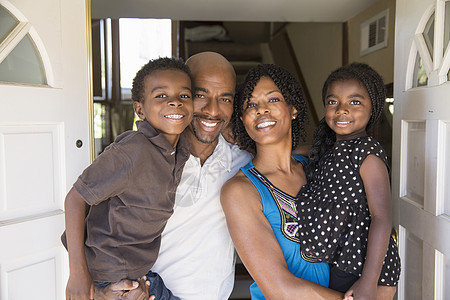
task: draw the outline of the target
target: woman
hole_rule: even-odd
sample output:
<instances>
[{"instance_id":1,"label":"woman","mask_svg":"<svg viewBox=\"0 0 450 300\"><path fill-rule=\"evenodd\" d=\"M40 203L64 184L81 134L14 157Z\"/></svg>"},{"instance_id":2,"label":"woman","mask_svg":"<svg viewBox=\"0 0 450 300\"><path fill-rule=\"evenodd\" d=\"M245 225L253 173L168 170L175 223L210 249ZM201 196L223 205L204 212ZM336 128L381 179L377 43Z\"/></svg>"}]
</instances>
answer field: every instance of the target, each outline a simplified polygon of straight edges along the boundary
<instances>
[{"instance_id":1,"label":"woman","mask_svg":"<svg viewBox=\"0 0 450 300\"><path fill-rule=\"evenodd\" d=\"M300 156L292 157L291 152L298 144L299 138L304 138L305 134L304 124L307 118L306 105L300 85L286 69L273 65L259 65L249 71L235 99L233 132L241 147L255 153L254 159L222 187L221 200L226 217L229 230L239 256L255 281L250 290L253 299L342 299L342 294L326 288L329 280L329 268L328 264L306 262L301 257L297 233L298 229L296 219L295 196L307 180L303 169L305 158Z\"/></svg>"}]
</instances>

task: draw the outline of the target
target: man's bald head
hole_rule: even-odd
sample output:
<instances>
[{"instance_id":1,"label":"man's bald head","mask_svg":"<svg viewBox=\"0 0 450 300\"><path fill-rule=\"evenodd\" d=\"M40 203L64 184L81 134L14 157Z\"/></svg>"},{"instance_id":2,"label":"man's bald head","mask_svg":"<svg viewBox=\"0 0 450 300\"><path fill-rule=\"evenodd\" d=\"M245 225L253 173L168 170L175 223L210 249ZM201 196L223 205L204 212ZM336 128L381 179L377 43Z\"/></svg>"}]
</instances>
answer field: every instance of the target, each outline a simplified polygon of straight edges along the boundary
<instances>
[{"instance_id":1,"label":"man's bald head","mask_svg":"<svg viewBox=\"0 0 450 300\"><path fill-rule=\"evenodd\" d=\"M186 62L189 67L194 78L194 82L196 75L200 72L224 72L233 79L235 86L236 80L236 76L234 68L231 64L225 57L218 53L214 52L203 52L192 55Z\"/></svg>"}]
</instances>

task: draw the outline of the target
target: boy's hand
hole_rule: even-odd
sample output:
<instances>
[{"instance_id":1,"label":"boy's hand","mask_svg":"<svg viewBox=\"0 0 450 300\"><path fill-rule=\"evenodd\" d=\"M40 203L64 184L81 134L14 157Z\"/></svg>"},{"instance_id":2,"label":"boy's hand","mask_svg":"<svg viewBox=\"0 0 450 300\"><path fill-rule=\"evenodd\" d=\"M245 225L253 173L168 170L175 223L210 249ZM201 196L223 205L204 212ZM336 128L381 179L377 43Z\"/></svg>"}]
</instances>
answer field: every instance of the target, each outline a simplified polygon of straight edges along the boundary
<instances>
[{"instance_id":1,"label":"boy's hand","mask_svg":"<svg viewBox=\"0 0 450 300\"><path fill-rule=\"evenodd\" d=\"M147 281L145 276L136 281L126 280L122 280L118 282L109 285L103 288L95 286L95 300L118 300L122 299L131 300L154 300L155 296L149 297L148 290L150 283L151 282Z\"/></svg>"},{"instance_id":2,"label":"boy's hand","mask_svg":"<svg viewBox=\"0 0 450 300\"><path fill-rule=\"evenodd\" d=\"M94 299L94 284L91 276L88 271L87 271L76 274L70 274L68 282L66 288L66 300L83 300Z\"/></svg>"}]
</instances>

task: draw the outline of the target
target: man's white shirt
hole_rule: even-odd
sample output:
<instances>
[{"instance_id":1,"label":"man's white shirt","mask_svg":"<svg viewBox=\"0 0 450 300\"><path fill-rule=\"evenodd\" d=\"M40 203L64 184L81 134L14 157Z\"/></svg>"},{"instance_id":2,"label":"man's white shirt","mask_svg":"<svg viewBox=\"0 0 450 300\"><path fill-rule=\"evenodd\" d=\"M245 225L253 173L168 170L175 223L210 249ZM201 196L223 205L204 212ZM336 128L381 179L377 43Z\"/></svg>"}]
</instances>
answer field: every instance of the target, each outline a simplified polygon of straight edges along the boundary
<instances>
[{"instance_id":1,"label":"man's white shirt","mask_svg":"<svg viewBox=\"0 0 450 300\"><path fill-rule=\"evenodd\" d=\"M201 167L199 158L191 155L185 165L180 183L177 190L173 215L170 217L162 234L161 246L158 257L152 271L158 273L163 279L167 287L177 296L184 300L201 300L228 299L233 289L235 256L234 246L228 231L224 214L220 202L220 191L223 184L238 172L239 168L250 162L251 156L248 152L241 150L235 145L230 144L220 135L218 143L212 154Z\"/></svg>"}]
</instances>

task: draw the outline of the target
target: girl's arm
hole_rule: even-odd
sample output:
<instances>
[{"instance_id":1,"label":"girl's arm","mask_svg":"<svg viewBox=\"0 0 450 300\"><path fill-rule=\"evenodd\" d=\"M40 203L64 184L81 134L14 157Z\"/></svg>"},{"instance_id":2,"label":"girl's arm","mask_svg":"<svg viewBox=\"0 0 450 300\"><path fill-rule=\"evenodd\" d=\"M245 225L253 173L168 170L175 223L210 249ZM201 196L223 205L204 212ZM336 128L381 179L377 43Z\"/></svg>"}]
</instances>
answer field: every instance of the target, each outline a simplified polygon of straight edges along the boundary
<instances>
[{"instance_id":1,"label":"girl's arm","mask_svg":"<svg viewBox=\"0 0 450 300\"><path fill-rule=\"evenodd\" d=\"M369 155L364 161L360 169L360 174L363 181L371 218L368 237L367 252L361 277L346 294L350 294L352 289L357 299L376 299L376 289L383 263L387 250L392 225L391 214L391 206L390 185L388 171L386 165L381 159L374 155Z\"/></svg>"},{"instance_id":2,"label":"girl's arm","mask_svg":"<svg viewBox=\"0 0 450 300\"><path fill-rule=\"evenodd\" d=\"M245 266L267 299L342 299L342 294L306 280L294 276L287 267L283 253L268 221L262 211L262 206L259 194L255 187L243 176L238 175L234 177L223 186L221 193L221 201L226 217L228 227L236 249Z\"/></svg>"},{"instance_id":3,"label":"girl's arm","mask_svg":"<svg viewBox=\"0 0 450 300\"><path fill-rule=\"evenodd\" d=\"M88 269L85 254L85 239L84 235L85 229L85 217L86 205L85 201L77 191L73 187L67 195L65 201L65 215L66 229L67 245L69 256L69 260L70 274L66 289L66 300L89 299L94 299L94 284Z\"/></svg>"}]
</instances>

